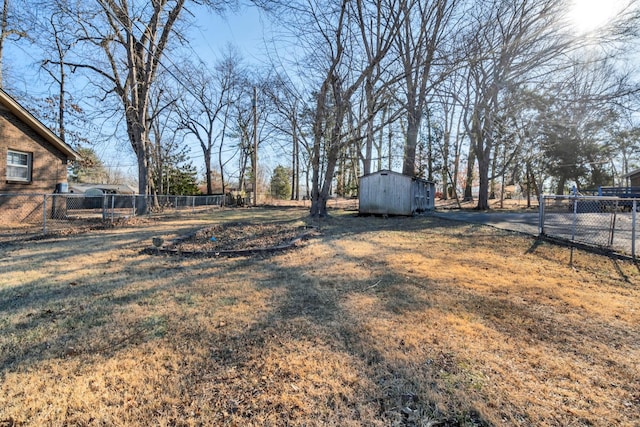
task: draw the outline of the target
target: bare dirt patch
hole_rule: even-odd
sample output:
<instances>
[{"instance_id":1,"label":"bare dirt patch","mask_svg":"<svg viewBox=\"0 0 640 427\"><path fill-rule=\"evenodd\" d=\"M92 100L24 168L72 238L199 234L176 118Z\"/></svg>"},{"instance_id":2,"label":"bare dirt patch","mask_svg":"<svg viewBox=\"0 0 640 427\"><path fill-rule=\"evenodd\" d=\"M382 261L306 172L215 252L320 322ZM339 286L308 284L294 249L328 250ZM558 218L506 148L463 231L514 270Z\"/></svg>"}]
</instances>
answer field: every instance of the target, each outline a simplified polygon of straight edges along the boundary
<instances>
[{"instance_id":1,"label":"bare dirt patch","mask_svg":"<svg viewBox=\"0 0 640 427\"><path fill-rule=\"evenodd\" d=\"M182 254L219 254L246 253L282 249L288 248L296 241L311 234L311 227L296 222L291 222L268 224L258 224L246 222L232 222L205 227L187 235L182 236L163 246L163 250Z\"/></svg>"},{"instance_id":2,"label":"bare dirt patch","mask_svg":"<svg viewBox=\"0 0 640 427\"><path fill-rule=\"evenodd\" d=\"M0 425L39 425L404 426L576 426L599 425L636 426L640 415L640 271L635 264L542 242L503 230L428 217L398 218L355 217L352 212L336 211L331 219L310 222L303 209L248 209L156 222L141 228L123 227L41 241L17 242L0 248ZM156 235L166 242L218 224L313 226L319 235L295 250L258 257L221 258L152 256L142 252Z\"/></svg>"}]
</instances>

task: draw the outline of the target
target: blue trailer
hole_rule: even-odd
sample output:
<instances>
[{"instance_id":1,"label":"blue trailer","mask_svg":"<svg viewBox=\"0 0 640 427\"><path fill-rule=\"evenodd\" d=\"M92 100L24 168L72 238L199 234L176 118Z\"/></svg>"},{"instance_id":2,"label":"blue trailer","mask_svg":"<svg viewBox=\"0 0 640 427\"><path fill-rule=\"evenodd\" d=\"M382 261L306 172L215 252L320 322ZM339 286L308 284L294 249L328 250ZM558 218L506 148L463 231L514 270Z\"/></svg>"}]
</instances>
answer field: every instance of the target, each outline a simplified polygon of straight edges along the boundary
<instances>
[{"instance_id":1,"label":"blue trailer","mask_svg":"<svg viewBox=\"0 0 640 427\"><path fill-rule=\"evenodd\" d=\"M603 197L615 197L621 199L614 201L608 201L605 203L611 204L615 203L617 207L623 210L631 211L633 208L634 199L640 199L640 187L636 186L631 187L598 187L598 196ZM636 209L638 209L638 205L636 205Z\"/></svg>"}]
</instances>

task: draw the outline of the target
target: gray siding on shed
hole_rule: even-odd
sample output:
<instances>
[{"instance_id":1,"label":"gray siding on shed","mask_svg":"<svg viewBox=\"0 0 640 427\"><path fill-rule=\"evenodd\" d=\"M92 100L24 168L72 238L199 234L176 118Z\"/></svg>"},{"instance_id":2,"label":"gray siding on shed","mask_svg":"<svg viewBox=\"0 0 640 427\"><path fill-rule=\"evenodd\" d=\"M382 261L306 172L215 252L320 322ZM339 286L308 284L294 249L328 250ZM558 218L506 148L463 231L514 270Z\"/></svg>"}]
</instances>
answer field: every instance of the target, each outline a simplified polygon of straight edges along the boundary
<instances>
[{"instance_id":1,"label":"gray siding on shed","mask_svg":"<svg viewBox=\"0 0 640 427\"><path fill-rule=\"evenodd\" d=\"M364 214L395 215L411 215L433 209L434 205L434 183L414 178L393 171L380 171L360 177L359 196L359 213Z\"/></svg>"}]
</instances>

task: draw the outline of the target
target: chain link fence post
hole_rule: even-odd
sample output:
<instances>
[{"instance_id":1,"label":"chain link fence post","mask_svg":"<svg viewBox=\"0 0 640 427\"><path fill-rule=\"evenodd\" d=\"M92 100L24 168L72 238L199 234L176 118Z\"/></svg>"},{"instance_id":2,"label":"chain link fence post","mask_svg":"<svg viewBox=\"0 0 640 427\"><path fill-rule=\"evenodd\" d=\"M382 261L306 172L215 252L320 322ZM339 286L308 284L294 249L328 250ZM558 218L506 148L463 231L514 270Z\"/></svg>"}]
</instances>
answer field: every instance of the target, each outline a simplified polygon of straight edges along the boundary
<instances>
[{"instance_id":1,"label":"chain link fence post","mask_svg":"<svg viewBox=\"0 0 640 427\"><path fill-rule=\"evenodd\" d=\"M577 208L578 204L577 201L577 197L573 197L573 214L572 229L571 242L575 241L576 229L578 216L577 218Z\"/></svg>"},{"instance_id":2,"label":"chain link fence post","mask_svg":"<svg viewBox=\"0 0 640 427\"><path fill-rule=\"evenodd\" d=\"M633 199L632 210L632 235L631 240L632 238L631 247L632 256L635 260L636 255L635 254L636 233L636 229L637 207L637 200Z\"/></svg>"},{"instance_id":3,"label":"chain link fence post","mask_svg":"<svg viewBox=\"0 0 640 427\"><path fill-rule=\"evenodd\" d=\"M539 235L544 235L544 216L545 198L543 194L539 194L539 222L538 229Z\"/></svg>"},{"instance_id":4,"label":"chain link fence post","mask_svg":"<svg viewBox=\"0 0 640 427\"><path fill-rule=\"evenodd\" d=\"M43 196L43 234L46 234L47 218L47 196L45 193Z\"/></svg>"},{"instance_id":5,"label":"chain link fence post","mask_svg":"<svg viewBox=\"0 0 640 427\"><path fill-rule=\"evenodd\" d=\"M112 225L114 223L115 207L115 201L116 197L115 195L111 195L111 221Z\"/></svg>"}]
</instances>

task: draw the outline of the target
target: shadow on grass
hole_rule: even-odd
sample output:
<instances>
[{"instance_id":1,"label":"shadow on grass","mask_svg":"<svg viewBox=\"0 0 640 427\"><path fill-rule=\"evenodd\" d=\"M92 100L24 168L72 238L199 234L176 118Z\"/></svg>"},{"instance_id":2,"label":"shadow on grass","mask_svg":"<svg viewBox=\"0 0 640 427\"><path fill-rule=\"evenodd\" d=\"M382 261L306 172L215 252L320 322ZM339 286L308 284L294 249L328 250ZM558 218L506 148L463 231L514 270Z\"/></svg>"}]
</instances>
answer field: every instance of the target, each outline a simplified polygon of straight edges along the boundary
<instances>
[{"instance_id":1,"label":"shadow on grass","mask_svg":"<svg viewBox=\"0 0 640 427\"><path fill-rule=\"evenodd\" d=\"M225 423L252 424L260 414L273 417L276 425L321 424L343 419L353 423L377 425L417 425L429 422L444 426L490 426L487 417L465 399L464 355L433 342L447 338L424 336L427 357L419 363L410 362L412 346L390 330L391 341L379 342L370 322L392 322L406 315L409 320L430 311L456 309L517 340L521 333L513 333L514 323L531 325L530 337L560 352L568 351L567 331L574 329L574 337L590 334L577 323L560 323L535 306L460 290L453 297L445 286L411 274L371 254L354 255L338 243L387 231L434 235L445 232L455 239L472 238L482 227L430 218L358 218L347 215L319 221L319 243L325 251L305 265L289 265L286 257L267 255L229 259L188 258L139 255L157 230L146 230L134 235L111 233L67 241L38 242L30 251L23 247L7 253L2 272L14 274L35 269L55 257L65 267L63 272L48 272L19 286L0 286L0 369L0 378L7 372L28 371L41 362L93 355L116 359L119 353L145 344L172 347L178 354L197 347L203 355L196 364L183 363L174 380L182 385L183 401L196 400L198 390L216 388L206 404L229 417ZM340 269L370 261L374 257L376 279L343 278ZM90 269L77 264L75 244L84 245L97 260ZM377 308L369 320L347 304L353 299ZM246 306L244 291L266 296L263 307ZM318 359L319 366L334 367L336 374L314 368L304 352ZM275 220L273 214L248 210L252 217ZM452 297L451 307L444 307L433 295ZM602 323L596 332L603 334L610 325ZM410 255L415 248L394 249ZM227 314L226 321L219 320L219 313ZM296 381L307 384L302 391ZM441 393L443 400L432 398Z\"/></svg>"},{"instance_id":2,"label":"shadow on grass","mask_svg":"<svg viewBox=\"0 0 640 427\"><path fill-rule=\"evenodd\" d=\"M437 392L438 372L444 364L424 364L420 367L410 366L388 356L388 352L379 346L389 344L377 342L361 318L344 307L345 299L355 295L361 295L378 299L382 296L382 304L393 316L422 311L432 306L432 302L414 287L399 288L405 284L405 277L384 266L377 266L386 271L375 284L368 280L352 280L347 283L340 281L338 271L316 271L321 266L291 267L284 264L276 266L264 259L254 266L268 271L270 276L256 285L261 288L282 290L273 302L273 309L265 318L236 338L237 343L251 343L253 348L242 347L241 351L229 353L225 350L216 359L264 375L256 365L256 354L266 359L265 349L281 345L286 336L295 336L295 340L326 343L336 354L342 354L346 365L355 366L360 380L350 386L359 400L352 400L344 396L324 396L331 401L341 400L344 413L360 414L365 406L388 425L418 425L431 422L446 426L491 426L476 409L454 397L446 408L429 397ZM439 227L441 223L425 220L371 218L365 226L357 227L361 219L356 219L345 232L338 235L330 233L334 219L329 219L318 227L327 233L321 239L323 244L334 248L336 257L342 262L362 260L335 249L334 241L382 230L423 231ZM251 418L252 412L240 412L236 415ZM355 417L350 419L367 424L367 420ZM425 383L415 378L433 378ZM296 421L282 418L282 422Z\"/></svg>"}]
</instances>

